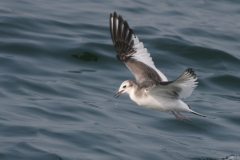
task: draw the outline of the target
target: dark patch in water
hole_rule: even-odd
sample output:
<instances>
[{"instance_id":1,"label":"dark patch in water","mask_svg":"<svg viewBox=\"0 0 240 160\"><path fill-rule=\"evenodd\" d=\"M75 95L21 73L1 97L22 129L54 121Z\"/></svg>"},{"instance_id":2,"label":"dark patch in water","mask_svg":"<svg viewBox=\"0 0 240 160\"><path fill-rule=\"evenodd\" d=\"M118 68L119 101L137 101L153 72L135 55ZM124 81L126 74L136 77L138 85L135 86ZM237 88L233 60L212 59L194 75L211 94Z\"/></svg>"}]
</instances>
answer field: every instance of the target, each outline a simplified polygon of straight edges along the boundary
<instances>
[{"instance_id":1,"label":"dark patch in water","mask_svg":"<svg viewBox=\"0 0 240 160\"><path fill-rule=\"evenodd\" d=\"M98 61L98 57L95 55L89 52L84 52L83 54L77 55L72 55L72 57L74 57L78 59L80 59L84 61Z\"/></svg>"}]
</instances>

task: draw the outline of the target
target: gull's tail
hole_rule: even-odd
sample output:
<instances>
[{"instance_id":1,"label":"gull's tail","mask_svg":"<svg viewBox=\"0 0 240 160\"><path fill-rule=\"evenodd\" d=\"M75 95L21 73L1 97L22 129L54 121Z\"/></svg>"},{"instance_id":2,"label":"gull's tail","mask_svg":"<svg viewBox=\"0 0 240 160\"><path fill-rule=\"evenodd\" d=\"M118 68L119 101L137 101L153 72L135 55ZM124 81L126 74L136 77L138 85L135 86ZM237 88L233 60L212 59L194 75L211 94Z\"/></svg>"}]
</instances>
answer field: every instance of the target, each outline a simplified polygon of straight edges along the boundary
<instances>
[{"instance_id":1,"label":"gull's tail","mask_svg":"<svg viewBox=\"0 0 240 160\"><path fill-rule=\"evenodd\" d=\"M198 113L192 110L189 112L199 116L206 117L206 116Z\"/></svg>"},{"instance_id":2,"label":"gull's tail","mask_svg":"<svg viewBox=\"0 0 240 160\"><path fill-rule=\"evenodd\" d=\"M190 106L188 105L187 104L188 108L187 112L193 113L193 114L204 117L208 117L207 116L203 115L192 110Z\"/></svg>"}]
</instances>

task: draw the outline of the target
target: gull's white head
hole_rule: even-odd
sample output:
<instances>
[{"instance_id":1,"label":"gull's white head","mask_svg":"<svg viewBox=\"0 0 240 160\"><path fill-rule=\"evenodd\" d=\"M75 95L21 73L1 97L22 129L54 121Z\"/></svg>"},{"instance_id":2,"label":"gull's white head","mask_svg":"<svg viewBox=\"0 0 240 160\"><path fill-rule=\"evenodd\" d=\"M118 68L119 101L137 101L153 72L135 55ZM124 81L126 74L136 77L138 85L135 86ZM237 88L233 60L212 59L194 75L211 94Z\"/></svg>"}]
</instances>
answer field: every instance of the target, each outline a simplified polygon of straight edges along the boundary
<instances>
[{"instance_id":1,"label":"gull's white head","mask_svg":"<svg viewBox=\"0 0 240 160\"><path fill-rule=\"evenodd\" d=\"M120 87L118 92L116 93L114 97L116 98L120 96L120 95L124 93L131 94L129 93L133 90L134 84L135 82L131 80L127 80L123 82Z\"/></svg>"}]
</instances>

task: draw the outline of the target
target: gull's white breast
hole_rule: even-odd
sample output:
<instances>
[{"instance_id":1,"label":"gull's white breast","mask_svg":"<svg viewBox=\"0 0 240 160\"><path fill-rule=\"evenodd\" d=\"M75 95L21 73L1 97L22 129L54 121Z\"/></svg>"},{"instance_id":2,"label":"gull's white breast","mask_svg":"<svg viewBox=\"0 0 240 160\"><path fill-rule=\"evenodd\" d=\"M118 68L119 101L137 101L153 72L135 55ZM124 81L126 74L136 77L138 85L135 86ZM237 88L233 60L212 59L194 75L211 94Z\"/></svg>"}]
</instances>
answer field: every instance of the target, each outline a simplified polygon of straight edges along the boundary
<instances>
[{"instance_id":1,"label":"gull's white breast","mask_svg":"<svg viewBox=\"0 0 240 160\"><path fill-rule=\"evenodd\" d=\"M175 99L165 98L160 96L155 98L146 92L142 90L141 91L141 92L145 92L137 96L134 92L134 89L129 95L131 99L135 102L140 106L145 108L157 110L165 112L170 111L185 111L189 110L189 108L184 102L179 99Z\"/></svg>"},{"instance_id":2,"label":"gull's white breast","mask_svg":"<svg viewBox=\"0 0 240 160\"><path fill-rule=\"evenodd\" d=\"M145 108L158 110L161 111L168 111L168 108L165 108L162 103L161 103L157 100L147 93L144 93L138 96L135 94L133 93L135 92L131 92L129 95L131 99L135 102L140 106Z\"/></svg>"}]
</instances>

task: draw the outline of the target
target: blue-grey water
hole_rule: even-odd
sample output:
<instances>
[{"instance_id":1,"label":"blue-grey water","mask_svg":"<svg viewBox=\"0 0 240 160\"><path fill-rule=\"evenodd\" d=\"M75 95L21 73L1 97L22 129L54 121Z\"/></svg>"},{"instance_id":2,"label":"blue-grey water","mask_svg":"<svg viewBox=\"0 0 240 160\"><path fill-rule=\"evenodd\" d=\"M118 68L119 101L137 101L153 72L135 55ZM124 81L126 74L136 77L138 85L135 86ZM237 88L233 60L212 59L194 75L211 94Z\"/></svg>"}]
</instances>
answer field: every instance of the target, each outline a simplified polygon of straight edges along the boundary
<instances>
[{"instance_id":1,"label":"blue-grey water","mask_svg":"<svg viewBox=\"0 0 240 160\"><path fill-rule=\"evenodd\" d=\"M189 0L151 1L140 0L134 1L109 1L39 0L35 1L25 0L1 0L0 5L0 159L7 160L125 160L133 159L144 160L174 159L183 160L216 160L223 159L240 160L240 33L240 2L235 0L205 0L193 1ZM189 118L194 122L183 122L177 119L171 114L142 108L130 100L127 95L122 95L116 100L113 96L123 81L135 78L125 65L116 59L116 53L110 37L109 28L109 14L115 11L123 16L151 54L156 66L171 80L177 78L186 68L190 67L194 69L198 77L199 85L185 102L194 110L209 117L204 118L188 113L182 113Z\"/></svg>"}]
</instances>

